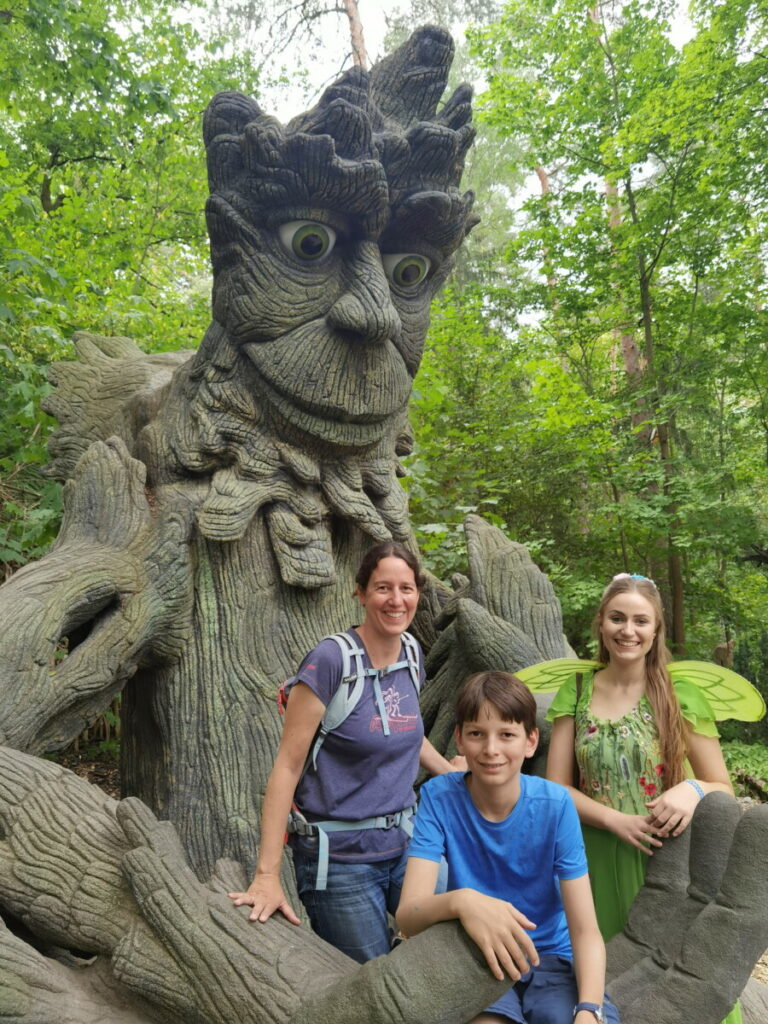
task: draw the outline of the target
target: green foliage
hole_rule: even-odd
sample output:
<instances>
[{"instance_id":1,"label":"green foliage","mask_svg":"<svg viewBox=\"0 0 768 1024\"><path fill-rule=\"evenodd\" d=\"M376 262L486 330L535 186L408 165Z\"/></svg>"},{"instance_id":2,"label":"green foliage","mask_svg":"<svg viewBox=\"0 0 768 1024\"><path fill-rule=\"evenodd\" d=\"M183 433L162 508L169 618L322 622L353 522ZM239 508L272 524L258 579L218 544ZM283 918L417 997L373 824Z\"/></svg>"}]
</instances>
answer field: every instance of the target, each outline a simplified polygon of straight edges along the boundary
<instances>
[{"instance_id":1,"label":"green foliage","mask_svg":"<svg viewBox=\"0 0 768 1024\"><path fill-rule=\"evenodd\" d=\"M750 744L735 742L725 742L721 744L726 765L734 785L734 790L737 796L748 796L763 802L768 802L768 748L761 744Z\"/></svg>"},{"instance_id":2,"label":"green foliage","mask_svg":"<svg viewBox=\"0 0 768 1024\"><path fill-rule=\"evenodd\" d=\"M667 29L674 7L663 0L624 4L509 0L498 22L471 31L475 57L488 79L480 119L511 142L510 182L535 169L548 188L521 204L515 234L498 248L495 271L477 261L472 284L459 277L457 291L438 307L414 402L416 440L410 496L415 518L454 550L461 505L479 509L488 501L509 535L529 545L562 597L568 635L581 654L589 651L589 619L604 582L619 570L640 571L655 577L667 599L685 590L688 654L705 658L726 632L755 630L768 611L764 574L739 562L739 556L765 534L768 369L765 303L765 174L756 132L764 131L765 62L755 44L766 34L765 18L748 5L697 7L695 37L683 48L673 46Z\"/></svg>"},{"instance_id":3,"label":"green foliage","mask_svg":"<svg viewBox=\"0 0 768 1024\"><path fill-rule=\"evenodd\" d=\"M478 290L459 297L450 292L433 305L432 323L422 364L415 382L411 413L416 439L415 451L405 462L410 474L405 482L417 535L429 567L439 576L464 569L464 547L460 526L468 512L477 512L503 528L507 525L499 508L500 496L507 493L505 435L503 412L521 377L516 350L486 323L482 310L483 298Z\"/></svg>"},{"instance_id":4,"label":"green foliage","mask_svg":"<svg viewBox=\"0 0 768 1024\"><path fill-rule=\"evenodd\" d=\"M734 647L733 669L751 681L768 703L768 635L763 622L750 622L750 628L743 631L745 634ZM744 744L759 744L768 749L768 715L760 721L747 723L727 721L720 724L721 737L725 740L738 741Z\"/></svg>"},{"instance_id":5,"label":"green foliage","mask_svg":"<svg viewBox=\"0 0 768 1024\"><path fill-rule=\"evenodd\" d=\"M20 564L43 553L55 537L61 511L60 489L55 483L42 481L38 474L40 466L46 461L44 416L39 412L39 399L48 389L42 368L18 358L8 347L0 345L0 366L9 373L2 372L3 390L0 423L0 563Z\"/></svg>"},{"instance_id":6,"label":"green foliage","mask_svg":"<svg viewBox=\"0 0 768 1024\"><path fill-rule=\"evenodd\" d=\"M46 390L45 367L54 360L71 358L71 337L76 330L128 335L146 350L196 347L208 323L208 253L203 211L207 190L200 126L203 109L215 91L234 86L255 92L258 83L244 60L220 57L166 0L146 0L128 5L118 0L25 0L0 21L0 282L2 421L0 428L0 562L18 564L40 555L55 534L60 510L59 490L38 475L52 422L38 410Z\"/></svg>"}]
</instances>

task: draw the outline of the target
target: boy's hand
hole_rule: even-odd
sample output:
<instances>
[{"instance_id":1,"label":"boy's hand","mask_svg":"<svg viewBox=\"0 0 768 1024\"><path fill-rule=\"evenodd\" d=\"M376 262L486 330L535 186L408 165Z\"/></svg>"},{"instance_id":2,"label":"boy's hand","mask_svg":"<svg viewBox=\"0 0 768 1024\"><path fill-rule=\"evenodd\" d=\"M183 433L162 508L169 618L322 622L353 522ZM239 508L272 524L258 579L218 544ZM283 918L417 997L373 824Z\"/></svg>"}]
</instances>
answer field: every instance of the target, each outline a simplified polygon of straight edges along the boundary
<instances>
[{"instance_id":1,"label":"boy's hand","mask_svg":"<svg viewBox=\"0 0 768 1024\"><path fill-rule=\"evenodd\" d=\"M525 931L534 929L536 925L510 903L481 893L472 889L463 889L458 894L458 915L464 929L482 951L493 975L500 980L507 976L514 982L540 962L534 943Z\"/></svg>"}]
</instances>

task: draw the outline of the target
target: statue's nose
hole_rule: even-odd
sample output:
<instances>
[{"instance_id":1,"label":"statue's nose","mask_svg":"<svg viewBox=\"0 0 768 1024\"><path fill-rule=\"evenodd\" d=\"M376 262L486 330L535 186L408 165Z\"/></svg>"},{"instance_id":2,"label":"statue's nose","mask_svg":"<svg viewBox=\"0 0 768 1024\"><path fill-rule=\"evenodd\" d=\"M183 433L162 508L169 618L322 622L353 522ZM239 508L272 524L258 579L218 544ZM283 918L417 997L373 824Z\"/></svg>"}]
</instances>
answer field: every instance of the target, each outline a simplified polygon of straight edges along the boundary
<instances>
[{"instance_id":1,"label":"statue's nose","mask_svg":"<svg viewBox=\"0 0 768 1024\"><path fill-rule=\"evenodd\" d=\"M362 242L355 246L343 275L345 286L343 292L326 314L326 321L333 328L355 334L363 341L381 343L387 340L395 341L399 339L402 328L401 320L392 302L388 281L382 265L378 246L372 242Z\"/></svg>"}]
</instances>

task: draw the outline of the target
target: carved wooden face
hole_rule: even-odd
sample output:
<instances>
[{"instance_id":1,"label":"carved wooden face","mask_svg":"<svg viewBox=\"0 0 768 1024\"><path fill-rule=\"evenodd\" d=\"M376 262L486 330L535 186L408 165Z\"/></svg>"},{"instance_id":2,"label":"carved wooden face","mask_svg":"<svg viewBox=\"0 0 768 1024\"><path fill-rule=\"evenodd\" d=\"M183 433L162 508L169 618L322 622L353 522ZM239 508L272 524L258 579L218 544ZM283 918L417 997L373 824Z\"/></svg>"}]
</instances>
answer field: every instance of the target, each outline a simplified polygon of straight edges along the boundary
<instances>
[{"instance_id":1,"label":"carved wooden face","mask_svg":"<svg viewBox=\"0 0 768 1024\"><path fill-rule=\"evenodd\" d=\"M383 231L371 230L372 224L388 220L383 189L369 191L367 217L356 216L354 195L346 212L332 206L288 205L270 212L264 225L239 237L217 275L214 293L214 315L258 370L255 383L260 399L286 420L313 436L337 438L354 446L374 443L393 416L405 408L423 349L430 303L452 264L443 242L445 227L431 211L417 209L389 223ZM371 218L370 207L379 201L383 216ZM220 200L217 214L226 215Z\"/></svg>"}]
</instances>

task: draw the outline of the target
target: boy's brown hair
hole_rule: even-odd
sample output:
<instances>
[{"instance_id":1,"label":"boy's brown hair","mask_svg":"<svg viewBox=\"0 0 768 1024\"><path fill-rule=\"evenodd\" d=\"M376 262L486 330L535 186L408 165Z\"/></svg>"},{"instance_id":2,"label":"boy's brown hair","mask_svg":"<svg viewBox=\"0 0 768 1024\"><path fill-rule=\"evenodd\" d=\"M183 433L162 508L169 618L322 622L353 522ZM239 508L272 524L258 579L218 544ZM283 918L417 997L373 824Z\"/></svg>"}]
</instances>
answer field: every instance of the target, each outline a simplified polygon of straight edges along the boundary
<instances>
[{"instance_id":1,"label":"boy's brown hair","mask_svg":"<svg viewBox=\"0 0 768 1024\"><path fill-rule=\"evenodd\" d=\"M495 707L502 720L522 724L528 737L536 730L537 706L532 693L522 681L509 672L493 670L475 674L466 681L458 696L455 711L457 727L460 733L466 721L477 721L483 706L487 701Z\"/></svg>"}]
</instances>

